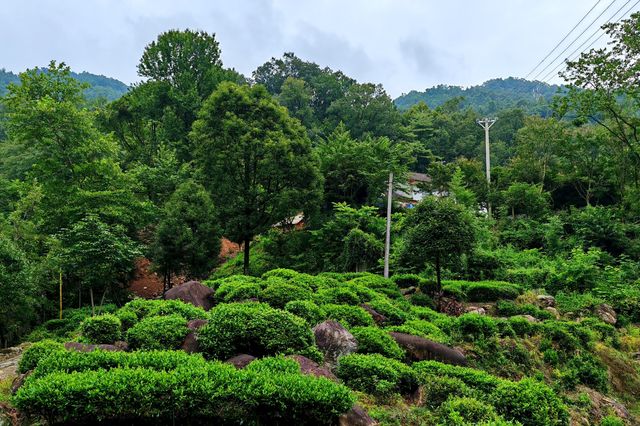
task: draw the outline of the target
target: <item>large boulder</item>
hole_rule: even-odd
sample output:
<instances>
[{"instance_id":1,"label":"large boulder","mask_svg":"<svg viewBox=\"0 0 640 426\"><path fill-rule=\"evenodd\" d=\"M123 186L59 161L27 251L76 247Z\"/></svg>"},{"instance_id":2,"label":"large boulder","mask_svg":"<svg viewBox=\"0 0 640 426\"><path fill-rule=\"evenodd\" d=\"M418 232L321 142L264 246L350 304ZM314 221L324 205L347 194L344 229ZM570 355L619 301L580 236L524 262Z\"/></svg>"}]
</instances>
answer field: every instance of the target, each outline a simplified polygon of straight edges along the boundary
<instances>
[{"instance_id":1,"label":"large boulder","mask_svg":"<svg viewBox=\"0 0 640 426\"><path fill-rule=\"evenodd\" d=\"M179 300L207 310L210 310L213 306L212 295L213 297L213 290L197 281L190 281L180 285L176 286L167 291L164 297L169 300Z\"/></svg>"},{"instance_id":2,"label":"large boulder","mask_svg":"<svg viewBox=\"0 0 640 426\"><path fill-rule=\"evenodd\" d=\"M371 315L373 319L376 324L381 325L387 322L389 320L388 319L385 315L381 314L375 310L370 306L366 304L360 304L360 308L361 307Z\"/></svg>"},{"instance_id":3,"label":"large boulder","mask_svg":"<svg viewBox=\"0 0 640 426\"><path fill-rule=\"evenodd\" d=\"M321 366L314 361L301 355L293 355L289 357L294 360L299 364L301 372L304 374L312 375L318 377L324 377L337 382L337 377L327 368Z\"/></svg>"},{"instance_id":4,"label":"large boulder","mask_svg":"<svg viewBox=\"0 0 640 426\"><path fill-rule=\"evenodd\" d=\"M486 315L486 309L483 307L473 306L469 306L465 309L465 313L471 313L479 315Z\"/></svg>"},{"instance_id":5,"label":"large boulder","mask_svg":"<svg viewBox=\"0 0 640 426\"><path fill-rule=\"evenodd\" d=\"M538 295L536 299L538 305L544 308L549 307L555 307L556 303L556 301L554 297L550 295Z\"/></svg>"},{"instance_id":6,"label":"large boulder","mask_svg":"<svg viewBox=\"0 0 640 426\"><path fill-rule=\"evenodd\" d=\"M243 369L253 361L257 358L253 356L246 354L239 354L225 361L227 363L231 364L238 369Z\"/></svg>"},{"instance_id":7,"label":"large boulder","mask_svg":"<svg viewBox=\"0 0 640 426\"><path fill-rule=\"evenodd\" d=\"M370 417L366 410L358 405L354 405L351 410L344 414L339 417L339 426L373 426L378 425L376 421Z\"/></svg>"},{"instance_id":8,"label":"large boulder","mask_svg":"<svg viewBox=\"0 0 640 426\"><path fill-rule=\"evenodd\" d=\"M191 320L187 323L187 327L191 330L195 330L194 331L200 328L208 323L208 320L200 319L193 319L195 320Z\"/></svg>"},{"instance_id":9,"label":"large boulder","mask_svg":"<svg viewBox=\"0 0 640 426\"><path fill-rule=\"evenodd\" d=\"M347 355L356 351L358 346L357 341L353 335L337 321L331 320L327 320L315 326L313 329L317 346L325 355L325 362L334 366L340 356Z\"/></svg>"},{"instance_id":10,"label":"large boulder","mask_svg":"<svg viewBox=\"0 0 640 426\"><path fill-rule=\"evenodd\" d=\"M95 350L112 351L128 351L128 344L123 341L118 341L113 344L89 344L77 342L66 342L64 345L65 349L72 351L85 352L91 352Z\"/></svg>"},{"instance_id":11,"label":"large boulder","mask_svg":"<svg viewBox=\"0 0 640 426\"><path fill-rule=\"evenodd\" d=\"M189 332L185 337L185 338L181 346L182 350L188 353L194 353L199 352L199 344L198 342L196 333L192 332Z\"/></svg>"},{"instance_id":12,"label":"large boulder","mask_svg":"<svg viewBox=\"0 0 640 426\"><path fill-rule=\"evenodd\" d=\"M606 304L601 304L596 308L595 312L598 317L604 322L608 324L615 325L617 322L617 315L614 309L610 305Z\"/></svg>"},{"instance_id":13,"label":"large boulder","mask_svg":"<svg viewBox=\"0 0 640 426\"><path fill-rule=\"evenodd\" d=\"M390 332L391 337L397 342L399 346L405 350L408 356L412 361L435 360L445 363L465 366L467 363L466 357L459 351L442 344L418 336L397 332Z\"/></svg>"}]
</instances>

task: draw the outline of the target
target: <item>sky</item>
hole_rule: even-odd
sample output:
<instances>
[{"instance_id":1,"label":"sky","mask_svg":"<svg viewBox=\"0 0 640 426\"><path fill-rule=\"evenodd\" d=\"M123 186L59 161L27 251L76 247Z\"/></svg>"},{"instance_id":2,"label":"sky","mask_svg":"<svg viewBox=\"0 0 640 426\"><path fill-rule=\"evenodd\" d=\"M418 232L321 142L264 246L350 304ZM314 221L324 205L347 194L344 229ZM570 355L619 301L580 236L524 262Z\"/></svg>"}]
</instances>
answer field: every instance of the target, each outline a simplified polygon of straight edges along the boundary
<instances>
[{"instance_id":1,"label":"sky","mask_svg":"<svg viewBox=\"0 0 640 426\"><path fill-rule=\"evenodd\" d=\"M0 67L16 72L36 66L43 66L53 59L66 62L75 72L86 71L116 78L129 84L138 81L136 66L145 46L165 30L190 28L215 33L221 47L223 64L247 75L269 59L290 51L304 59L342 71L362 82L381 83L392 97L440 84L470 86L492 78L525 77L583 16L595 4L595 0L252 0L2 0L0 15ZM606 12L597 23L605 22L626 0L618 0L607 10L611 0L601 0L580 27L566 41L565 46L602 11ZM598 26L594 25L584 35L585 39ZM579 40L566 54L579 45Z\"/></svg>"}]
</instances>

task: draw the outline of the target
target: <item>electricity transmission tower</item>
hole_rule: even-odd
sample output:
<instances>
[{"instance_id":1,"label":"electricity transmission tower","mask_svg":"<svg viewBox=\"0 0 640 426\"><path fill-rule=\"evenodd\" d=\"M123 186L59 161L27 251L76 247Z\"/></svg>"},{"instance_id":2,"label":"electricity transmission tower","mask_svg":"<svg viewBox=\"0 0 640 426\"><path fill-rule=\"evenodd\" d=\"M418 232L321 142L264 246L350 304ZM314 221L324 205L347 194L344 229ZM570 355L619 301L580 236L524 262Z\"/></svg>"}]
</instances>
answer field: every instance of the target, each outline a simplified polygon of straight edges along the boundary
<instances>
[{"instance_id":1,"label":"electricity transmission tower","mask_svg":"<svg viewBox=\"0 0 640 426\"><path fill-rule=\"evenodd\" d=\"M498 118L484 118L476 122L484 129L485 133L485 155L486 159L485 163L486 169L486 176L488 188L490 188L491 183L490 168L490 152L489 133L489 129L494 125ZM491 217L491 205L489 200L487 200L488 212L489 219Z\"/></svg>"}]
</instances>

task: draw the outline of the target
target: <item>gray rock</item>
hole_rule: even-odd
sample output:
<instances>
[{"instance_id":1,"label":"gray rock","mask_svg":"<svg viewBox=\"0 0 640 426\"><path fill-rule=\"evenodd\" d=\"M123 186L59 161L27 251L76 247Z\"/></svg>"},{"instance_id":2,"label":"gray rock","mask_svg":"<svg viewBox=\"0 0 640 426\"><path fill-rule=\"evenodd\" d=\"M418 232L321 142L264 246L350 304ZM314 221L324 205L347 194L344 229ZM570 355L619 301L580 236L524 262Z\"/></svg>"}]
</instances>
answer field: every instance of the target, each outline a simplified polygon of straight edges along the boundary
<instances>
[{"instance_id":1,"label":"gray rock","mask_svg":"<svg viewBox=\"0 0 640 426\"><path fill-rule=\"evenodd\" d=\"M558 311L555 307L548 306L544 308L544 309L554 315L555 319L559 319L560 317L560 315Z\"/></svg>"},{"instance_id":2,"label":"gray rock","mask_svg":"<svg viewBox=\"0 0 640 426\"><path fill-rule=\"evenodd\" d=\"M373 426L377 425L377 421L376 423L363 408L357 405L354 405L351 410L344 414L340 416L339 421L339 426Z\"/></svg>"},{"instance_id":3,"label":"gray rock","mask_svg":"<svg viewBox=\"0 0 640 426\"><path fill-rule=\"evenodd\" d=\"M238 369L242 369L244 368L249 364L257 358L253 356L246 354L239 354L225 361L226 363L230 363L231 364Z\"/></svg>"},{"instance_id":4,"label":"gray rock","mask_svg":"<svg viewBox=\"0 0 640 426\"><path fill-rule=\"evenodd\" d=\"M165 299L172 300L180 300L198 307L208 310L213 307L212 297L214 293L212 289L196 281L190 281L180 285L176 286L168 290L165 295Z\"/></svg>"},{"instance_id":5,"label":"gray rock","mask_svg":"<svg viewBox=\"0 0 640 426\"><path fill-rule=\"evenodd\" d=\"M459 351L442 344L417 336L404 333L394 332L390 332L391 337L397 342L399 346L405 350L408 356L412 361L433 360L456 365L467 365L466 357Z\"/></svg>"},{"instance_id":6,"label":"gray rock","mask_svg":"<svg viewBox=\"0 0 640 426\"><path fill-rule=\"evenodd\" d=\"M601 304L596 308L595 312L598 317L604 322L613 325L617 324L617 315L614 309L610 305L606 304Z\"/></svg>"},{"instance_id":7,"label":"gray rock","mask_svg":"<svg viewBox=\"0 0 640 426\"><path fill-rule=\"evenodd\" d=\"M470 306L465 309L466 314L467 313L472 313L480 315L484 315L487 313L486 312L485 308L481 307L474 306Z\"/></svg>"},{"instance_id":8,"label":"gray rock","mask_svg":"<svg viewBox=\"0 0 640 426\"><path fill-rule=\"evenodd\" d=\"M299 363L300 369L302 374L306 374L311 375L318 377L324 377L329 379L333 381L337 381L337 377L327 368L321 366L314 361L301 355L292 355L288 357L292 359Z\"/></svg>"},{"instance_id":9,"label":"gray rock","mask_svg":"<svg viewBox=\"0 0 640 426\"><path fill-rule=\"evenodd\" d=\"M545 308L548 307L555 307L556 303L556 301L554 297L549 295L538 295L537 298L537 302L540 306Z\"/></svg>"},{"instance_id":10,"label":"gray rock","mask_svg":"<svg viewBox=\"0 0 640 426\"><path fill-rule=\"evenodd\" d=\"M331 320L327 320L315 326L313 329L317 346L325 355L325 362L334 366L340 356L347 355L356 351L358 346L357 341L353 335L337 321Z\"/></svg>"}]
</instances>

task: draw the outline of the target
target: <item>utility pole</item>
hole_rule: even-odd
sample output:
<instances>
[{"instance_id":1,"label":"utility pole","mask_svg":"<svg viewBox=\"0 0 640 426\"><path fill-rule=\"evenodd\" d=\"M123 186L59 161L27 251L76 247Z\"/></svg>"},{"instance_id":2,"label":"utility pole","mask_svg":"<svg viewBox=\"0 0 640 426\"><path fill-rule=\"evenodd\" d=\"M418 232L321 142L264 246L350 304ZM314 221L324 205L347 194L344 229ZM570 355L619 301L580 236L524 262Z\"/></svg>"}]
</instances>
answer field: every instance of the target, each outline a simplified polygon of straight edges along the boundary
<instances>
[{"instance_id":1,"label":"utility pole","mask_svg":"<svg viewBox=\"0 0 640 426\"><path fill-rule=\"evenodd\" d=\"M384 278L389 278L389 266L390 244L391 220L392 205L393 185L393 172L389 172L388 193L387 207L386 230L385 250L384 257Z\"/></svg>"},{"instance_id":2,"label":"utility pole","mask_svg":"<svg viewBox=\"0 0 640 426\"><path fill-rule=\"evenodd\" d=\"M485 160L486 172L486 176L488 188L489 189L491 184L490 167L490 150L489 133L489 129L494 125L498 118L484 118L476 122L484 129L485 133L485 154L486 162ZM488 212L488 217L491 218L491 205L489 200L487 200Z\"/></svg>"}]
</instances>

